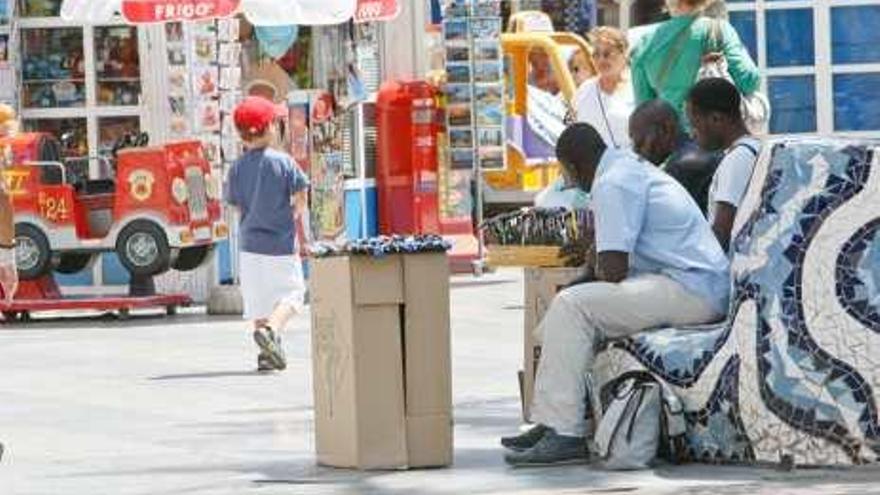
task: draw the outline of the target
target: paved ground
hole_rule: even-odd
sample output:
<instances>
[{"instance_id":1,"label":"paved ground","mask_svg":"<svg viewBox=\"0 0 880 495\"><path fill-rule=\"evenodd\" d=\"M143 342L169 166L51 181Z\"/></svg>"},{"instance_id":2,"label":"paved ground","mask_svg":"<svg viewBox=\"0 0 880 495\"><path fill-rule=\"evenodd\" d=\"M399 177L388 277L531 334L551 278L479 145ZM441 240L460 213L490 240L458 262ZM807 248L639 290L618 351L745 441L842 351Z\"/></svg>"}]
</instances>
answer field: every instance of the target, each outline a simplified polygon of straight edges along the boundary
<instances>
[{"instance_id":1,"label":"paved ground","mask_svg":"<svg viewBox=\"0 0 880 495\"><path fill-rule=\"evenodd\" d=\"M263 377L253 372L254 351L240 321L189 314L170 319L140 317L126 323L104 318L55 321L0 328L0 437L8 449L0 467L0 495L258 494L388 493L392 494L541 493L773 494L880 493L880 470L778 472L770 470L692 466L634 473L608 473L586 467L512 471L503 465L496 439L518 427L519 403L515 376L521 356L521 280L513 270L479 280L461 278L454 280L453 305L456 465L452 469L411 472L358 473L316 467L312 453L314 446L307 319L299 321L286 340L292 363L287 373Z\"/></svg>"}]
</instances>

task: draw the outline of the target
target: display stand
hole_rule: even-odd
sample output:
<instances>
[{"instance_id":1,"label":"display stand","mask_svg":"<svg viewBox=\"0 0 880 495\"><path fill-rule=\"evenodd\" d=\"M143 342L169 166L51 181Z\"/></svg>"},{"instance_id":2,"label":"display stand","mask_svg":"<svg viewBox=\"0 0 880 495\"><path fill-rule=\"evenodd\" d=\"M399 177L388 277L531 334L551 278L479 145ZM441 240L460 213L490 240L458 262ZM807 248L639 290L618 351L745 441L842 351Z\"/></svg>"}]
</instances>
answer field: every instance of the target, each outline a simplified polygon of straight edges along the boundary
<instances>
[{"instance_id":1,"label":"display stand","mask_svg":"<svg viewBox=\"0 0 880 495\"><path fill-rule=\"evenodd\" d=\"M502 26L499 1L449 0L445 5L443 29L446 52L447 131L449 138L449 153L443 202L449 203L451 197L468 197L473 199L473 207L444 205L440 210L453 217L442 223L455 225L454 249L450 255L453 260L470 259L472 272L479 277L486 270L484 243L479 228L474 240L472 218L478 227L482 222L484 206L484 171L506 169L505 136L505 99L502 52L499 40ZM461 217L467 216L468 234L461 233Z\"/></svg>"}]
</instances>

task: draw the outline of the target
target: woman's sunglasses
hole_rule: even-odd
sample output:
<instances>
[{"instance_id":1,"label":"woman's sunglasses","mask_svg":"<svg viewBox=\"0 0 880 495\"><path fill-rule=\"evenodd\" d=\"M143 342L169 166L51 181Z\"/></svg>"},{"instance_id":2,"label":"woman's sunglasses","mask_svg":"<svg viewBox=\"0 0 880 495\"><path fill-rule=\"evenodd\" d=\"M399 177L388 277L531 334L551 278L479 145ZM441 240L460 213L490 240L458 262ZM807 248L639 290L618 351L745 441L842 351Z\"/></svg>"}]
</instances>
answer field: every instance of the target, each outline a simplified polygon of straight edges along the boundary
<instances>
[{"instance_id":1,"label":"woman's sunglasses","mask_svg":"<svg viewBox=\"0 0 880 495\"><path fill-rule=\"evenodd\" d=\"M612 50L604 50L600 51L598 50L594 52L593 57L596 59L608 59L614 57L620 53L618 50L610 49Z\"/></svg>"}]
</instances>

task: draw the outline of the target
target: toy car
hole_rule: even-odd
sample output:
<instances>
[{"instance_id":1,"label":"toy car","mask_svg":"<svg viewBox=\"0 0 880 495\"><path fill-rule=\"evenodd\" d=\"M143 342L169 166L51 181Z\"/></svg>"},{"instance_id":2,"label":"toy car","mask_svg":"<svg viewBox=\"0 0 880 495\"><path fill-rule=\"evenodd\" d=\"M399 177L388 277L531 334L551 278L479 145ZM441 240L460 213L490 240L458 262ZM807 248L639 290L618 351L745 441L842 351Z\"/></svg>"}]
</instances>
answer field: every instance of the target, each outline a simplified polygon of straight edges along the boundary
<instances>
[{"instance_id":1,"label":"toy car","mask_svg":"<svg viewBox=\"0 0 880 495\"><path fill-rule=\"evenodd\" d=\"M173 268L183 271L196 269L208 260L215 244L228 235L228 228L221 218L221 179L213 174L199 141L182 141L163 146L126 149L118 152L114 179L90 180L61 163L58 142L46 133L25 133L0 141L6 164L2 173L7 193L11 195L15 211L16 261L21 280L37 279L54 271L62 273L75 273L88 267L99 253L115 251L124 267L134 276L154 276Z\"/></svg>"}]
</instances>

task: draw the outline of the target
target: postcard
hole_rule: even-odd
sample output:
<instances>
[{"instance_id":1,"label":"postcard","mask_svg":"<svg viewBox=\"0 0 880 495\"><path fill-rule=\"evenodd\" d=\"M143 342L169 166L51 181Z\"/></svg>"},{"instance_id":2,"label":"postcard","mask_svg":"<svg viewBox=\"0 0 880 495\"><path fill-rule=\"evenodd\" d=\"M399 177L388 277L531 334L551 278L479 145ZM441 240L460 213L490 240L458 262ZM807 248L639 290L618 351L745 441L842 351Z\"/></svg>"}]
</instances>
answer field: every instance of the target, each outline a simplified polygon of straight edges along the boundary
<instances>
[{"instance_id":1,"label":"postcard","mask_svg":"<svg viewBox=\"0 0 880 495\"><path fill-rule=\"evenodd\" d=\"M504 148L502 147L495 148L479 149L479 159L481 168L488 170L497 170L505 168L504 157Z\"/></svg>"},{"instance_id":2,"label":"postcard","mask_svg":"<svg viewBox=\"0 0 880 495\"><path fill-rule=\"evenodd\" d=\"M504 113L501 105L485 105L477 104L476 109L476 121L478 126L499 126L503 125L503 121Z\"/></svg>"},{"instance_id":3,"label":"postcard","mask_svg":"<svg viewBox=\"0 0 880 495\"><path fill-rule=\"evenodd\" d=\"M451 46L446 48L446 62L469 62L471 56L469 47L465 46Z\"/></svg>"},{"instance_id":4,"label":"postcard","mask_svg":"<svg viewBox=\"0 0 880 495\"><path fill-rule=\"evenodd\" d=\"M476 40L498 40L500 36L502 27L500 19L484 18L486 19L472 19L470 24L472 37Z\"/></svg>"},{"instance_id":5,"label":"postcard","mask_svg":"<svg viewBox=\"0 0 880 495\"><path fill-rule=\"evenodd\" d=\"M470 104L457 104L455 105L448 105L447 112L448 122L450 126L470 126L472 123L472 110Z\"/></svg>"},{"instance_id":6,"label":"postcard","mask_svg":"<svg viewBox=\"0 0 880 495\"><path fill-rule=\"evenodd\" d=\"M450 103L470 103L472 99L472 92L470 84L447 84L445 87L445 92Z\"/></svg>"},{"instance_id":7,"label":"postcard","mask_svg":"<svg viewBox=\"0 0 880 495\"><path fill-rule=\"evenodd\" d=\"M468 30L469 24L467 19L454 19L444 22L444 38L447 42L454 41L467 41L468 37Z\"/></svg>"},{"instance_id":8,"label":"postcard","mask_svg":"<svg viewBox=\"0 0 880 495\"><path fill-rule=\"evenodd\" d=\"M478 145L481 149L483 148L500 147L504 145L504 138L503 129L499 127L500 128L479 128L477 132L478 134Z\"/></svg>"},{"instance_id":9,"label":"postcard","mask_svg":"<svg viewBox=\"0 0 880 495\"><path fill-rule=\"evenodd\" d=\"M491 62L479 62L475 64L474 71L474 78L475 82L489 83L494 82L499 82L502 78L502 66L500 61L495 61Z\"/></svg>"},{"instance_id":10,"label":"postcard","mask_svg":"<svg viewBox=\"0 0 880 495\"><path fill-rule=\"evenodd\" d=\"M450 146L452 148L473 148L473 135L472 130L469 128L449 128Z\"/></svg>"},{"instance_id":11,"label":"postcard","mask_svg":"<svg viewBox=\"0 0 880 495\"><path fill-rule=\"evenodd\" d=\"M475 99L478 104L491 105L500 105L503 101L503 86L500 84L489 84L485 85L479 85L475 87Z\"/></svg>"},{"instance_id":12,"label":"postcard","mask_svg":"<svg viewBox=\"0 0 880 495\"><path fill-rule=\"evenodd\" d=\"M472 169L474 166L474 150L472 149L451 149L450 153L451 161L451 168L455 170L468 169Z\"/></svg>"},{"instance_id":13,"label":"postcard","mask_svg":"<svg viewBox=\"0 0 880 495\"><path fill-rule=\"evenodd\" d=\"M447 64L447 82L452 83L469 83L471 79L471 69L469 64Z\"/></svg>"}]
</instances>

